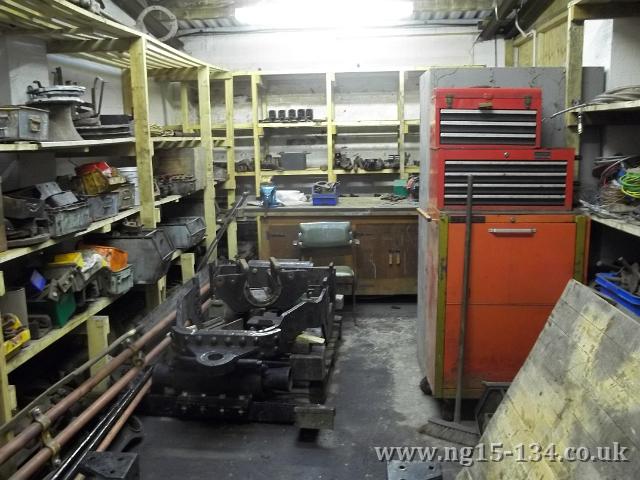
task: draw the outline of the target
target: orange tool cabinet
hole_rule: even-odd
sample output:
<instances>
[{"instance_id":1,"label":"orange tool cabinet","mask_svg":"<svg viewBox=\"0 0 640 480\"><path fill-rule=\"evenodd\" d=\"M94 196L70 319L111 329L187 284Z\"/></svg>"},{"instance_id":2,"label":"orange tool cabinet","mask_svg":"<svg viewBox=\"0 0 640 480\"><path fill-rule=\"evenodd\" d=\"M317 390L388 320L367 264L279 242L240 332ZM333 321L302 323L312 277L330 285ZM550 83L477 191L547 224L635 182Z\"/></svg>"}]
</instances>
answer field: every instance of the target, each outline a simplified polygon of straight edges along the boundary
<instances>
[{"instance_id":1,"label":"orange tool cabinet","mask_svg":"<svg viewBox=\"0 0 640 480\"><path fill-rule=\"evenodd\" d=\"M569 213L559 214L490 214L474 213L473 218L469 286L469 298L463 388L464 398L478 398L484 390L482 381L505 382L511 381L522 365L568 281L573 278L583 281L585 266L586 217ZM421 333L425 342L420 354L423 370L433 395L438 398L451 398L455 396L459 327L461 308L465 226L464 214L433 211L427 226L424 272L426 291L422 308L426 310L424 329Z\"/></svg>"}]
</instances>

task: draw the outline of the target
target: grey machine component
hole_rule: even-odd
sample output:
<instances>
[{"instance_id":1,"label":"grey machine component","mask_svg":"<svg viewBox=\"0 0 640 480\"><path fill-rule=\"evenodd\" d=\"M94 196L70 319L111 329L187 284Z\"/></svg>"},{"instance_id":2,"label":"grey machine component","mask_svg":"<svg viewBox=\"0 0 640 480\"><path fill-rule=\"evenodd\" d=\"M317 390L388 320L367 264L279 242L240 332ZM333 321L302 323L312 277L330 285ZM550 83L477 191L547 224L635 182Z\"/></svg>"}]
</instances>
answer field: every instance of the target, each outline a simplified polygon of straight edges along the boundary
<instances>
[{"instance_id":1,"label":"grey machine component","mask_svg":"<svg viewBox=\"0 0 640 480\"><path fill-rule=\"evenodd\" d=\"M67 84L63 84L61 70L57 68L56 73L56 81L58 84L48 87L44 87L40 82L36 81L33 83L37 86L28 85L27 92L31 100L27 102L29 106L37 107L49 111L49 141L79 141L83 139L75 128L73 120L74 110L85 102L80 98L84 95L86 88L82 86Z\"/></svg>"},{"instance_id":2,"label":"grey machine component","mask_svg":"<svg viewBox=\"0 0 640 480\"><path fill-rule=\"evenodd\" d=\"M136 229L132 231L117 232L109 237L99 237L102 245L112 246L127 251L129 255L129 261L134 269L134 284L153 284L166 275L169 269L172 255L175 250L166 232L160 229Z\"/></svg>"},{"instance_id":3,"label":"grey machine component","mask_svg":"<svg viewBox=\"0 0 640 480\"><path fill-rule=\"evenodd\" d=\"M185 250L191 248L199 243L205 238L206 228L203 218L198 216L191 217L178 217L170 219L161 223L158 227L164 231L170 239L174 247Z\"/></svg>"},{"instance_id":4,"label":"grey machine component","mask_svg":"<svg viewBox=\"0 0 640 480\"><path fill-rule=\"evenodd\" d=\"M154 372L152 391L146 402L146 412L156 415L292 423L304 428L332 428L335 410L324 405L327 385L341 326L341 319L334 315L335 298L335 271L332 266L315 268L310 262L272 260L268 261L243 261L217 266L211 264L210 279L215 297L223 301L229 313L226 320L214 321L204 318L200 310L194 308L199 297L199 284L195 278L191 296L185 294L172 333L172 349Z\"/></svg>"},{"instance_id":5,"label":"grey machine component","mask_svg":"<svg viewBox=\"0 0 640 480\"><path fill-rule=\"evenodd\" d=\"M40 142L48 140L49 132L49 111L32 107L20 106L0 107L0 142L19 141L36 141Z\"/></svg>"}]
</instances>

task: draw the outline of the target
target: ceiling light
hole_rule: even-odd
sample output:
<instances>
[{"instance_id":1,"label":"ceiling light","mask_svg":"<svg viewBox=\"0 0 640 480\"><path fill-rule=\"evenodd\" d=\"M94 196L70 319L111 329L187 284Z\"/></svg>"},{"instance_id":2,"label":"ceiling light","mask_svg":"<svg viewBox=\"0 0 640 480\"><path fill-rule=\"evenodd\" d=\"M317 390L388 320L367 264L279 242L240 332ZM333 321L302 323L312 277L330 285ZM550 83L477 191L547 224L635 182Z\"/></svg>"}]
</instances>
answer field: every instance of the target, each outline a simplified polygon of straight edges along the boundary
<instances>
[{"instance_id":1,"label":"ceiling light","mask_svg":"<svg viewBox=\"0 0 640 480\"><path fill-rule=\"evenodd\" d=\"M275 0L263 1L252 6L236 8L235 15L237 21L244 24L277 28L335 28L377 26L391 25L399 21L409 19L413 12L413 2L400 0Z\"/></svg>"}]
</instances>

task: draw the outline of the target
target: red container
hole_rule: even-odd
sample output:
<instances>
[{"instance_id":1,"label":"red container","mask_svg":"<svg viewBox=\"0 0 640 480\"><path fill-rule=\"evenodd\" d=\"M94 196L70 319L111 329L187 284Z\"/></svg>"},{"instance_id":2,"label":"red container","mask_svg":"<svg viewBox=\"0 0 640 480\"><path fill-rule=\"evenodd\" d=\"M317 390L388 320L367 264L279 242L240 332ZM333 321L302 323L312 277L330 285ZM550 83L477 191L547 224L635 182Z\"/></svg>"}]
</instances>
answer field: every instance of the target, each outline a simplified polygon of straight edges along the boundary
<instances>
[{"instance_id":1,"label":"red container","mask_svg":"<svg viewBox=\"0 0 640 480\"><path fill-rule=\"evenodd\" d=\"M474 87L470 88L434 88L432 103L434 107L431 122L431 148L493 148L497 147L520 148L540 148L541 142L542 91L538 88L505 88Z\"/></svg>"},{"instance_id":2,"label":"red container","mask_svg":"<svg viewBox=\"0 0 640 480\"><path fill-rule=\"evenodd\" d=\"M429 178L429 208L441 210L461 210L465 208L468 175L474 175L474 210L487 211L549 211L568 211L572 210L573 194L573 176L575 152L569 148L545 149L455 149L442 148L431 150Z\"/></svg>"}]
</instances>

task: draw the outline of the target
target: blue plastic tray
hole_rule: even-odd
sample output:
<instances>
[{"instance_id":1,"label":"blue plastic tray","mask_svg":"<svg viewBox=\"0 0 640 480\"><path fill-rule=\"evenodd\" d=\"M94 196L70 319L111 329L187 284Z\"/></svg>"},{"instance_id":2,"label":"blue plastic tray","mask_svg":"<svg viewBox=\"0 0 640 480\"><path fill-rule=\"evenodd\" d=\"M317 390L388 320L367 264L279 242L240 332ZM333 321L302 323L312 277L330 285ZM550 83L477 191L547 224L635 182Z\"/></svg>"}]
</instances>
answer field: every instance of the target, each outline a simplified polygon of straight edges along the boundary
<instances>
[{"instance_id":1,"label":"blue plastic tray","mask_svg":"<svg viewBox=\"0 0 640 480\"><path fill-rule=\"evenodd\" d=\"M339 197L337 193L330 193L326 194L312 193L312 205L317 206L334 206L338 204L338 197Z\"/></svg>"},{"instance_id":2,"label":"blue plastic tray","mask_svg":"<svg viewBox=\"0 0 640 480\"><path fill-rule=\"evenodd\" d=\"M617 284L611 281L611 279L619 278L619 275L612 273L598 273L595 280L598 291L608 298L626 308L635 314L640 316L640 297L632 294Z\"/></svg>"}]
</instances>

